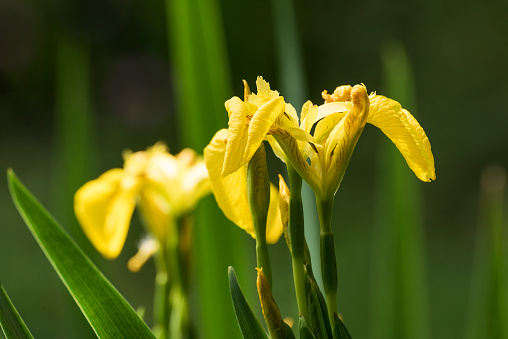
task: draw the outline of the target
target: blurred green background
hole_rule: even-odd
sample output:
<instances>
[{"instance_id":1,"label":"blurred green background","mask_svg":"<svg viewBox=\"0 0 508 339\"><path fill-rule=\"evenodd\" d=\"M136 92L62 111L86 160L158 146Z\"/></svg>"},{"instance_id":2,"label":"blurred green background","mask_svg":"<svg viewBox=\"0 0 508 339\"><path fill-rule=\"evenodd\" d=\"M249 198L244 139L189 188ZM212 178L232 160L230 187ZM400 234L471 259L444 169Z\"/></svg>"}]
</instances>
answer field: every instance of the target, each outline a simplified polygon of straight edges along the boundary
<instances>
[{"instance_id":1,"label":"blurred green background","mask_svg":"<svg viewBox=\"0 0 508 339\"><path fill-rule=\"evenodd\" d=\"M0 169L13 168L28 188L41 200L134 307L145 306L147 323L151 324L154 267L151 261L137 274L128 272L126 265L144 232L135 216L123 254L113 262L101 258L84 237L72 213L72 197L78 187L109 169L122 166L121 152L125 149L141 150L162 139L174 153L187 146L202 149L218 128L227 126L227 116L222 103L233 95L243 96L242 78L253 88L259 74L298 108L307 99L320 104L322 90L332 91L338 85L364 83L368 90L393 97L417 117L429 137L436 164L437 181L426 185L412 175L405 181L396 181L411 171L405 166L393 169L385 164L402 160L400 154L387 153L381 131L366 126L336 197L334 216L339 276L339 307L353 338L383 338L378 325L381 315L392 314L392 337L408 338L409 319L397 330L397 322L410 313L401 304L413 304L413 316L424 320L412 327L424 338L460 338L470 336L487 315L481 300L500 300L504 292L484 297L490 287L481 278L489 276L488 241L482 242L489 230L481 220L488 220L490 200L480 193L480 176L485 167L493 164L508 169L508 114L505 103L508 90L508 2L504 1L340 1L267 1L247 2L227 0L149 1L83 0L42 2L30 0L0 0ZM0 280L36 338L87 338L95 336L26 228L11 201L5 179L0 181ZM199 305L205 293L217 297L194 317L202 336L213 338L239 335L235 321L222 323L233 316L227 290L227 265L243 265L238 278L256 312L254 241L222 217L211 196L204 201L196 229L196 262L196 271L208 272L196 275L194 304ZM408 262L396 267L414 283L408 289L389 277L382 260L391 256L381 249L399 246L389 239L398 239L397 230L388 231L379 225L393 197L395 210L417 208L410 216L417 221L406 243L411 248L391 251L395 262ZM293 288L286 277L292 276L290 258L282 240L271 249L274 260L274 293L284 315L296 316ZM506 204L498 193L500 234L495 240L506 247ZM507 337L495 331L478 337ZM271 167L274 173L283 167L274 160ZM497 327L506 327L508 318L500 318ZM506 268L506 262L498 259L497 266ZM394 294L388 301L378 295ZM413 199L413 207L402 204Z\"/></svg>"}]
</instances>

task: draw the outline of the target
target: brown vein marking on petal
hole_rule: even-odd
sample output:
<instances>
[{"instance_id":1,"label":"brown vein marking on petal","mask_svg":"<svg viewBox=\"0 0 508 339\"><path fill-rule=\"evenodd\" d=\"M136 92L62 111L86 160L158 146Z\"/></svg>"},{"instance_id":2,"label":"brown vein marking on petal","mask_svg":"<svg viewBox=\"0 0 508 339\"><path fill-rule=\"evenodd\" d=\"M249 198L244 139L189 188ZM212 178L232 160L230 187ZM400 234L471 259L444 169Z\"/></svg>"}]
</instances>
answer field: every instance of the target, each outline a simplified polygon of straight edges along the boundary
<instances>
[{"instance_id":1,"label":"brown vein marking on petal","mask_svg":"<svg viewBox=\"0 0 508 339\"><path fill-rule=\"evenodd\" d=\"M315 152L316 153L318 153L318 148L317 150L316 144L315 146L312 142L308 142Z\"/></svg>"},{"instance_id":2,"label":"brown vein marking on petal","mask_svg":"<svg viewBox=\"0 0 508 339\"><path fill-rule=\"evenodd\" d=\"M291 120L289 116L285 111L284 114L288 119L289 120Z\"/></svg>"},{"instance_id":3,"label":"brown vein marking on petal","mask_svg":"<svg viewBox=\"0 0 508 339\"><path fill-rule=\"evenodd\" d=\"M336 144L330 153L330 157L333 157L335 149L336 149L337 145L338 144Z\"/></svg>"}]
</instances>

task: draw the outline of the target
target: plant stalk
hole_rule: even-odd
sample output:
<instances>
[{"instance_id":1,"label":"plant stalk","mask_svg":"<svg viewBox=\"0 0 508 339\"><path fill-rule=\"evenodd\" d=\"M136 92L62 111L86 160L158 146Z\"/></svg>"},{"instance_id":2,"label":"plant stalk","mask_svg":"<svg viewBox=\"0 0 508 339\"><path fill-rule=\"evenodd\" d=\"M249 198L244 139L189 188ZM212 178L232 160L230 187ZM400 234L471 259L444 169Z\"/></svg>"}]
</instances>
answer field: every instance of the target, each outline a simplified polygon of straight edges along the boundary
<instances>
[{"instance_id":1,"label":"plant stalk","mask_svg":"<svg viewBox=\"0 0 508 339\"><path fill-rule=\"evenodd\" d=\"M328 314L332 328L335 326L335 319L334 314L337 313L337 269L333 234L331 228L331 223L334 197L332 196L326 199L316 197L317 206L320 223L320 243L321 265L321 273L327 304Z\"/></svg>"},{"instance_id":2,"label":"plant stalk","mask_svg":"<svg viewBox=\"0 0 508 339\"><path fill-rule=\"evenodd\" d=\"M291 195L290 194L289 211L288 232L291 245L291 251L293 272L297 301L299 312L307 321L308 318L308 310L306 298L305 287L304 256L305 244L303 211L303 207L301 195L302 183L302 178L290 164L287 164Z\"/></svg>"}]
</instances>

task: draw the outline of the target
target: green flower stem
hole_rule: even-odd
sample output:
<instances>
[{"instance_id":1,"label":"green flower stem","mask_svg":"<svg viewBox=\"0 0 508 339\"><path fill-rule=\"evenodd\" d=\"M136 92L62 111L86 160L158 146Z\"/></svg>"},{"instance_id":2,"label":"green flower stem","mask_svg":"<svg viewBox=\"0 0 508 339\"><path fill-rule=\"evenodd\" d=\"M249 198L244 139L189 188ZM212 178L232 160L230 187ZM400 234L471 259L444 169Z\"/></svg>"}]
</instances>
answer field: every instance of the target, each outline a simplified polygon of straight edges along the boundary
<instances>
[{"instance_id":1,"label":"green flower stem","mask_svg":"<svg viewBox=\"0 0 508 339\"><path fill-rule=\"evenodd\" d=\"M302 178L290 164L287 164L291 195L290 196L288 230L291 247L292 265L297 301L299 312L305 319L308 319L308 311L306 299L305 288L304 256L305 246L303 206L301 196L302 182Z\"/></svg>"},{"instance_id":2,"label":"green flower stem","mask_svg":"<svg viewBox=\"0 0 508 339\"><path fill-rule=\"evenodd\" d=\"M256 232L256 255L257 263L258 267L263 268L263 272L267 279L271 290L272 287L272 277L271 264L268 251L268 247L266 241L266 236L264 237L258 235L258 232ZM255 221L258 219L254 217L254 223L258 222L258 225L263 224L261 225L266 225L266 217L263 221ZM264 228L266 229L266 226ZM265 232L266 235L266 230Z\"/></svg>"},{"instance_id":3,"label":"green flower stem","mask_svg":"<svg viewBox=\"0 0 508 339\"><path fill-rule=\"evenodd\" d=\"M159 250L156 257L156 282L154 300L154 306L155 322L154 331L159 339L184 339L191 338L191 326L190 326L188 305L189 267L190 260L189 245L192 222L190 214L176 219L172 224L168 233L166 239L159 239Z\"/></svg>"},{"instance_id":4,"label":"green flower stem","mask_svg":"<svg viewBox=\"0 0 508 339\"><path fill-rule=\"evenodd\" d=\"M262 269L268 281L270 289L272 288L272 277L271 266L266 239L266 228L267 218L270 200L270 182L268 177L268 173L266 161L266 152L262 143L248 164L247 177L247 187L250 209L253 221L256 239L256 250L257 266Z\"/></svg>"},{"instance_id":5,"label":"green flower stem","mask_svg":"<svg viewBox=\"0 0 508 339\"><path fill-rule=\"evenodd\" d=\"M184 215L177 219L172 231L168 236L167 249L167 260L170 268L169 273L171 280L171 292L169 296L169 301L171 312L169 322L169 338L176 339L187 339L191 337L191 329L189 320L188 307L189 283L190 259L190 243L192 227L192 219L191 215Z\"/></svg>"},{"instance_id":6,"label":"green flower stem","mask_svg":"<svg viewBox=\"0 0 508 339\"><path fill-rule=\"evenodd\" d=\"M328 313L332 328L334 327L335 319L334 314L337 313L337 304L336 300L337 294L337 269L333 234L331 228L331 222L334 196L330 198L326 199L316 197L317 206L320 223L320 243L321 265L321 272L327 305Z\"/></svg>"},{"instance_id":7,"label":"green flower stem","mask_svg":"<svg viewBox=\"0 0 508 339\"><path fill-rule=\"evenodd\" d=\"M169 336L169 326L170 312L169 297L171 289L168 273L168 267L166 259L168 257L166 254L167 252L165 246L161 245L158 252L155 257L156 269L155 283L154 302L154 332L159 339L167 339Z\"/></svg>"}]
</instances>

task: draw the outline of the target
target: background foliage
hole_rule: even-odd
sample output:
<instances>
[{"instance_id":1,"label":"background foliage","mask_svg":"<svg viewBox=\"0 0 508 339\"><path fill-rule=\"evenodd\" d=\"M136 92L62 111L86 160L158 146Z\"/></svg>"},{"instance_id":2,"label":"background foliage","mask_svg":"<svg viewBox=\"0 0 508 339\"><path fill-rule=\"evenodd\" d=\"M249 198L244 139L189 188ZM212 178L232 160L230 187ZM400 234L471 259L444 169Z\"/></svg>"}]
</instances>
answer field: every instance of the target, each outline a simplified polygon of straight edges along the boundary
<instances>
[{"instance_id":1,"label":"background foliage","mask_svg":"<svg viewBox=\"0 0 508 339\"><path fill-rule=\"evenodd\" d=\"M126 148L141 150L161 139L175 152L191 143L182 134L181 123L186 121L176 97L181 87L175 60L169 52L164 1L53 1L50 6L33 0L0 0L0 169L13 168L28 188L47 206L134 307L145 306L150 324L154 269L150 263L135 275L126 269L126 260L135 253L142 231L138 224L131 227L123 255L112 263L98 256L83 235L72 214L72 194L79 186L108 169L122 166L121 152ZM322 89L330 91L340 84L365 83L369 91L387 92L380 51L394 40L404 45L412 70L416 97L407 108L416 113L431 142L436 163L437 181L431 184L415 183L423 193L424 260L431 338L462 338L466 327L475 243L479 213L479 176L485 166L495 164L508 168L508 115L504 106L508 85L508 46L505 42L508 31L508 2L499 1L385 1L297 1L293 2L307 97L318 104ZM339 271L339 308L345 316L350 331L355 338L377 337L369 331L372 283L374 204L380 131L368 126L359 142L338 195L334 215ZM19 217L8 194L6 180L1 180L0 279L35 338L72 337L94 337L91 331ZM269 1L248 2L221 0L217 17L226 49L224 81L233 87L225 98L211 100L212 87L197 86L187 99L211 104L210 112L223 109L216 104L243 92L241 78L253 84L256 76L261 75L275 88L282 90L281 64L293 59L277 32L281 17L275 15L276 7ZM282 240L271 249L280 266L274 269L274 293L284 314L294 314L294 292L282 282L292 266ZM254 268L254 244L243 232L220 218L216 222L196 225L196 233L206 226L220 232L224 228L251 249L242 260ZM255 270L239 274L240 285L255 306ZM190 22L193 27L202 23L194 10L206 2L191 1ZM231 310L231 300L225 297L215 307ZM227 268L215 273L222 275L227 289ZM200 132L207 125L194 127Z\"/></svg>"}]
</instances>

